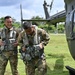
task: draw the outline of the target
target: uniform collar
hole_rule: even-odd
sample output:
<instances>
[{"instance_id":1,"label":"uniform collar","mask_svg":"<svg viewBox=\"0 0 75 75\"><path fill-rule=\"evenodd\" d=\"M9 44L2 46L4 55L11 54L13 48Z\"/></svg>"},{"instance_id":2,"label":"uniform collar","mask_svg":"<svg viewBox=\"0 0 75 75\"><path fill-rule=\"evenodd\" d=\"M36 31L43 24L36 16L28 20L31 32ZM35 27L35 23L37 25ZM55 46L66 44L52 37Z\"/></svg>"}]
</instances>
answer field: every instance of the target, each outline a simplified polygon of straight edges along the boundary
<instances>
[{"instance_id":1,"label":"uniform collar","mask_svg":"<svg viewBox=\"0 0 75 75\"><path fill-rule=\"evenodd\" d=\"M13 27L9 29L10 31L13 30ZM9 28L5 27L3 28L7 29Z\"/></svg>"}]
</instances>

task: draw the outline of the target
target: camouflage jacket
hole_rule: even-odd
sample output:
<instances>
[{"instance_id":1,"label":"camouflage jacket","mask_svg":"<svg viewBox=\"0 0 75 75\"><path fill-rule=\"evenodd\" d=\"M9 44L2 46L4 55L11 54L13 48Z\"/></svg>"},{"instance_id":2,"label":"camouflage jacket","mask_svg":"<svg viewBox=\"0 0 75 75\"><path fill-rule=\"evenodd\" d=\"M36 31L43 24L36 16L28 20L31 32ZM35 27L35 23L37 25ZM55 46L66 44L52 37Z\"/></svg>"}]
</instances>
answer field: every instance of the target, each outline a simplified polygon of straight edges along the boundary
<instances>
[{"instance_id":1,"label":"camouflage jacket","mask_svg":"<svg viewBox=\"0 0 75 75\"><path fill-rule=\"evenodd\" d=\"M1 30L0 38L4 43L4 49L2 50L13 50L18 48L16 47L14 47L13 45L14 41L15 43L18 37L18 33L13 26L11 29L9 29L5 27Z\"/></svg>"},{"instance_id":2,"label":"camouflage jacket","mask_svg":"<svg viewBox=\"0 0 75 75\"><path fill-rule=\"evenodd\" d=\"M49 41L50 37L49 39L49 34L44 30L37 27L37 29L35 26L35 33L32 35L27 35L25 31L26 30L21 31L18 38L18 42L19 42L21 46L29 44L27 45L33 45L37 44L42 43L45 45L47 45Z\"/></svg>"}]
</instances>

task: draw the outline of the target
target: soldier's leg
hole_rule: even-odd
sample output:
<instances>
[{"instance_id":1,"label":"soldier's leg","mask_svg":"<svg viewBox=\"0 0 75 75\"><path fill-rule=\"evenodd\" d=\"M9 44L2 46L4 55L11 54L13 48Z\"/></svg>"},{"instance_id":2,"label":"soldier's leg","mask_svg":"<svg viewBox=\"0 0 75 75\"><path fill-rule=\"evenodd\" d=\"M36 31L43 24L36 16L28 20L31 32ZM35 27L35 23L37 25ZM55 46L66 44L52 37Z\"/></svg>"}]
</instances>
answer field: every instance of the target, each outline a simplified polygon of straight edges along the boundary
<instances>
[{"instance_id":1,"label":"soldier's leg","mask_svg":"<svg viewBox=\"0 0 75 75\"><path fill-rule=\"evenodd\" d=\"M26 70L26 75L35 75L35 67L33 66L36 65L32 63L32 62L24 64L27 66L25 66Z\"/></svg>"},{"instance_id":2,"label":"soldier's leg","mask_svg":"<svg viewBox=\"0 0 75 75\"><path fill-rule=\"evenodd\" d=\"M47 71L47 67L46 60L44 59L40 59L38 62L38 75L46 75Z\"/></svg>"},{"instance_id":3,"label":"soldier's leg","mask_svg":"<svg viewBox=\"0 0 75 75\"><path fill-rule=\"evenodd\" d=\"M12 74L13 75L18 75L17 64L18 66L18 57L16 53L15 55L11 56L9 60L11 68Z\"/></svg>"},{"instance_id":4,"label":"soldier's leg","mask_svg":"<svg viewBox=\"0 0 75 75\"><path fill-rule=\"evenodd\" d=\"M4 75L6 67L8 60L1 56L0 57L0 75Z\"/></svg>"}]
</instances>

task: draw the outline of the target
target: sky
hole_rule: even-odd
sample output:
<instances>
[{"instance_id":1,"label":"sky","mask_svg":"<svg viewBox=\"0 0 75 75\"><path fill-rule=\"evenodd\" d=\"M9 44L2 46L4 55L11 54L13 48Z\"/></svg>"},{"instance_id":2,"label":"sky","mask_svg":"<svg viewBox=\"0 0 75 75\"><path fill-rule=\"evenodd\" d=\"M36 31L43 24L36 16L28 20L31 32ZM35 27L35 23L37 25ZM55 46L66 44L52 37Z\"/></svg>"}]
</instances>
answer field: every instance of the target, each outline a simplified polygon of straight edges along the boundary
<instances>
[{"instance_id":1,"label":"sky","mask_svg":"<svg viewBox=\"0 0 75 75\"><path fill-rule=\"evenodd\" d=\"M45 16L43 6L44 0L0 0L0 18L3 17L7 16L8 15L9 15L13 18L17 20L15 21L20 21L21 20L20 7L20 3L22 5L23 19L30 19L34 16L39 16L45 18ZM48 9L50 13L50 15L52 15L56 13L65 9L64 6L65 6L64 1L65 0L54 0L52 7L51 13L48 7ZM46 0L47 4L51 4L51 1L53 0Z\"/></svg>"}]
</instances>

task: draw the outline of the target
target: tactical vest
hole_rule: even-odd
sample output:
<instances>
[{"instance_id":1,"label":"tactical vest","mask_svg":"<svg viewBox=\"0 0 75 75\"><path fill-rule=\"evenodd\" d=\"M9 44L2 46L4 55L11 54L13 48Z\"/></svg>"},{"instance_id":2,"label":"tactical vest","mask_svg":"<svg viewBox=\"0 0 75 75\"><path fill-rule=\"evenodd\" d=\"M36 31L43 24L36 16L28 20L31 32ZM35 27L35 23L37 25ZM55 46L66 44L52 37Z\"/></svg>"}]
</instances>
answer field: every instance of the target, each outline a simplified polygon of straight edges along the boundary
<instances>
[{"instance_id":1,"label":"tactical vest","mask_svg":"<svg viewBox=\"0 0 75 75\"><path fill-rule=\"evenodd\" d=\"M2 30L1 34L1 38L4 44L4 45L0 47L0 50L5 50L9 51L10 50L14 50L14 45L13 44L16 40L16 30L15 32L14 28L11 28L9 31L6 27Z\"/></svg>"},{"instance_id":2,"label":"tactical vest","mask_svg":"<svg viewBox=\"0 0 75 75\"><path fill-rule=\"evenodd\" d=\"M34 37L32 38L31 39L33 43L34 44L30 45L28 36L27 35L25 31L23 33L23 39L22 37L23 41L23 45L25 46L26 50L25 52L21 52L21 59L23 59L25 61L30 61L36 57L41 58L42 53L43 55L43 50L40 50L40 49L39 45L41 41L41 37L38 33L38 29L36 25L35 28L35 34L33 35L30 35L31 38L32 36Z\"/></svg>"},{"instance_id":3,"label":"tactical vest","mask_svg":"<svg viewBox=\"0 0 75 75\"><path fill-rule=\"evenodd\" d=\"M35 33L36 33L33 38L33 45L35 45L39 44L41 40L41 36L39 34L38 36L37 28L39 27L35 26ZM23 38L23 43L25 46L29 45L29 40L26 33L24 33Z\"/></svg>"}]
</instances>

